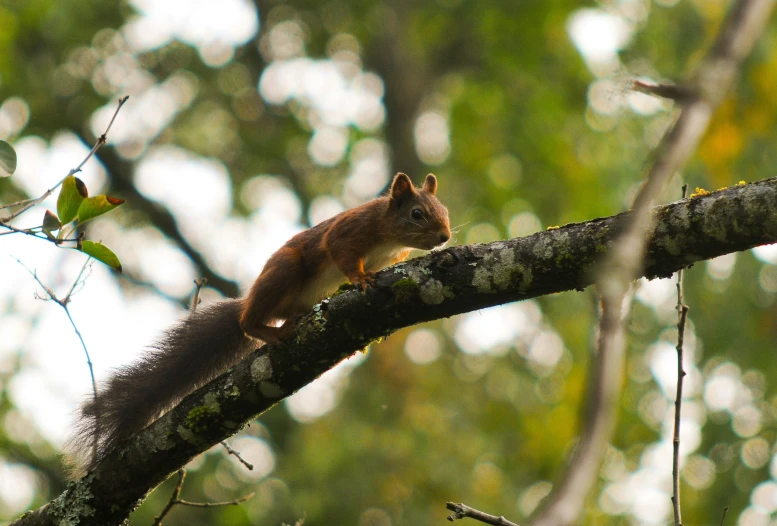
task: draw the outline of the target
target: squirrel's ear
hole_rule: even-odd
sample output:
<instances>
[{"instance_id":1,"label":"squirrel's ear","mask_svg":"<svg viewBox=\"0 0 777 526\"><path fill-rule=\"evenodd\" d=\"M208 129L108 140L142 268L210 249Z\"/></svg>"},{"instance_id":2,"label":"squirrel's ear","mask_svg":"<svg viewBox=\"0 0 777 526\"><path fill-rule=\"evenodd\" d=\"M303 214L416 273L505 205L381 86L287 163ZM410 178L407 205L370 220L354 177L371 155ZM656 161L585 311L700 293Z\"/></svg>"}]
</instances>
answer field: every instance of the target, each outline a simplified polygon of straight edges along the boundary
<instances>
[{"instance_id":1,"label":"squirrel's ear","mask_svg":"<svg viewBox=\"0 0 777 526\"><path fill-rule=\"evenodd\" d=\"M435 175L430 173L426 177L423 187L423 190L433 195L437 194L436 193L437 187L437 179Z\"/></svg>"},{"instance_id":2,"label":"squirrel's ear","mask_svg":"<svg viewBox=\"0 0 777 526\"><path fill-rule=\"evenodd\" d=\"M399 172L401 173L397 173L392 183L390 193L393 200L400 202L405 198L416 193L415 189L411 180L406 174Z\"/></svg>"}]
</instances>

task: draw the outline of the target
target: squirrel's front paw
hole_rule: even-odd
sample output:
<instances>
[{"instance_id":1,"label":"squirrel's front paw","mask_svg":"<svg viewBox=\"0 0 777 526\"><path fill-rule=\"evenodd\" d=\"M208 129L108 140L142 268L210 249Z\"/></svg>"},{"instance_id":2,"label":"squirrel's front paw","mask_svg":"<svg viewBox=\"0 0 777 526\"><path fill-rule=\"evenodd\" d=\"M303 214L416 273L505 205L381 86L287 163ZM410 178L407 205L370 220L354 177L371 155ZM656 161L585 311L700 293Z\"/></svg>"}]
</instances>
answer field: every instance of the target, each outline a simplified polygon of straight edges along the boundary
<instances>
[{"instance_id":1,"label":"squirrel's front paw","mask_svg":"<svg viewBox=\"0 0 777 526\"><path fill-rule=\"evenodd\" d=\"M359 286L364 292L371 286L375 285L375 273L369 272L371 273L366 273L362 276L356 277L351 279L351 282L355 285Z\"/></svg>"}]
</instances>

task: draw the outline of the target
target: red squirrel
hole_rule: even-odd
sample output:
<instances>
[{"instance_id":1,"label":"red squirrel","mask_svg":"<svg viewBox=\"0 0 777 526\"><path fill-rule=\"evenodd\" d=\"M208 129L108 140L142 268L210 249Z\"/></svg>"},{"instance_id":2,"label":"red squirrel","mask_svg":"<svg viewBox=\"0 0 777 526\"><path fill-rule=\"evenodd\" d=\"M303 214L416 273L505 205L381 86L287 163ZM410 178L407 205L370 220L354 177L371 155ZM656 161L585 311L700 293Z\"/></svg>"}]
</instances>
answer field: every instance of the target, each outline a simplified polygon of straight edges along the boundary
<instances>
[{"instance_id":1,"label":"red squirrel","mask_svg":"<svg viewBox=\"0 0 777 526\"><path fill-rule=\"evenodd\" d=\"M389 194L343 212L293 237L269 259L245 298L226 300L200 308L172 327L134 363L114 371L102 387L96 399L83 404L69 449L74 453L75 474L80 474L84 464L90 470L117 444L143 429L187 395L222 373L255 348L257 339L269 343L278 343L291 334L297 317L307 312L317 303L334 292L346 279L364 289L374 283L376 271L405 259L412 249L428 250L444 245L451 237L447 208L436 198L437 178L429 173L421 189L417 189L406 174L398 173L393 180ZM96 455L90 455L96 440Z\"/></svg>"}]
</instances>

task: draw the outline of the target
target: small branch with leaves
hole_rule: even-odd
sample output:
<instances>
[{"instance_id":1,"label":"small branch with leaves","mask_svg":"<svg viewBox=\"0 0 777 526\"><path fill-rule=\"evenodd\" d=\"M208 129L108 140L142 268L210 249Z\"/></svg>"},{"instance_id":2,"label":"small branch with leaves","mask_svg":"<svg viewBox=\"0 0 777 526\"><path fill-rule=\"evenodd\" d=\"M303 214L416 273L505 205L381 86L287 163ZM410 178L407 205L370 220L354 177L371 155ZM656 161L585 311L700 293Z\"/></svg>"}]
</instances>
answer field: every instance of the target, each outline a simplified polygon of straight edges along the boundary
<instances>
[{"instance_id":1,"label":"small branch with leaves","mask_svg":"<svg viewBox=\"0 0 777 526\"><path fill-rule=\"evenodd\" d=\"M117 107L104 133L99 136L91 150L78 166L70 170L68 174L55 185L38 197L1 205L0 210L18 208L13 212L0 218L0 226L8 231L0 235L19 233L45 240L64 248L74 248L120 272L121 266L119 259L112 251L100 242L85 240L83 233L77 230L86 222L110 211L123 204L124 200L106 195L89 196L85 183L75 176L82 168L107 141L107 135L119 112L129 97L125 96L120 99ZM57 213L46 210L40 226L29 228L19 228L9 224L12 220L41 203L61 187L57 200ZM16 169L17 163L16 153L11 145L4 141L0 141L0 170L10 176Z\"/></svg>"}]
</instances>

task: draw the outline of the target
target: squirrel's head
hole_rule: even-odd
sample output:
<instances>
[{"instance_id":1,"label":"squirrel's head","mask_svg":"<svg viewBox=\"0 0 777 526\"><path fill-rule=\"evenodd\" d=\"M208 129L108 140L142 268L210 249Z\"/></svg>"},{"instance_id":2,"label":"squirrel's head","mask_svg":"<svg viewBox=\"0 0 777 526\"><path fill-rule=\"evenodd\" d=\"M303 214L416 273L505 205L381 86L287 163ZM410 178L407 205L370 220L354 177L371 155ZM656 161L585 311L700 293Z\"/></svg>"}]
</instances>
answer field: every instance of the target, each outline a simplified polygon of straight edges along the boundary
<instances>
[{"instance_id":1,"label":"squirrel's head","mask_svg":"<svg viewBox=\"0 0 777 526\"><path fill-rule=\"evenodd\" d=\"M451 233L447 208L435 197L437 186L437 178L432 174L428 174L423 185L420 189L415 187L409 177L403 173L398 173L392 183L390 193L390 205L393 218L393 232L404 246L418 249L429 250L442 246L451 238Z\"/></svg>"}]
</instances>

